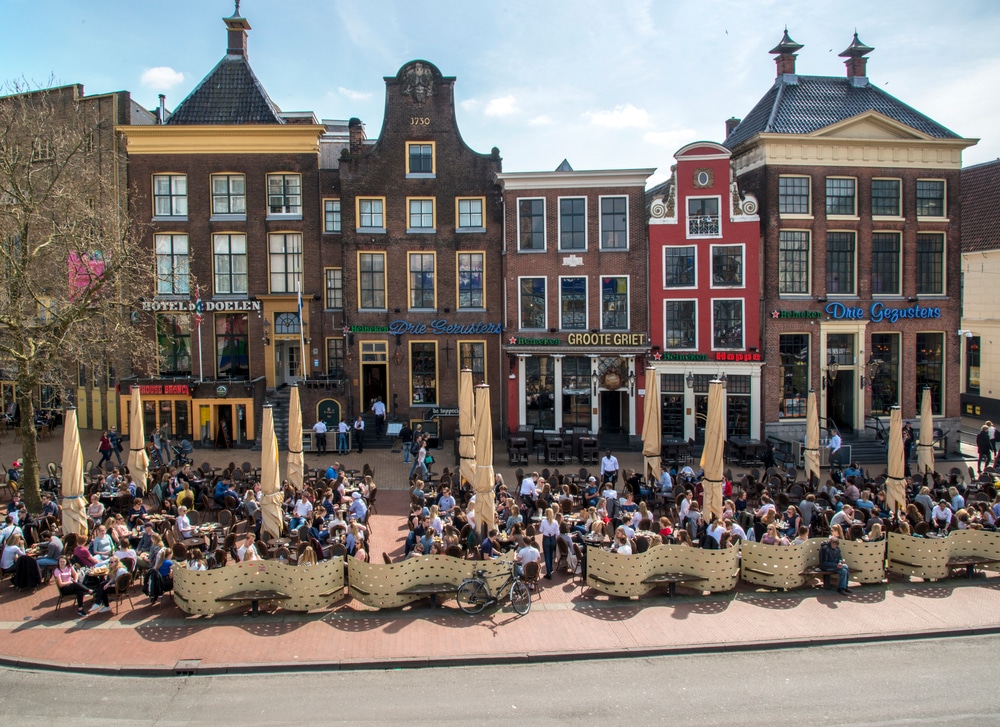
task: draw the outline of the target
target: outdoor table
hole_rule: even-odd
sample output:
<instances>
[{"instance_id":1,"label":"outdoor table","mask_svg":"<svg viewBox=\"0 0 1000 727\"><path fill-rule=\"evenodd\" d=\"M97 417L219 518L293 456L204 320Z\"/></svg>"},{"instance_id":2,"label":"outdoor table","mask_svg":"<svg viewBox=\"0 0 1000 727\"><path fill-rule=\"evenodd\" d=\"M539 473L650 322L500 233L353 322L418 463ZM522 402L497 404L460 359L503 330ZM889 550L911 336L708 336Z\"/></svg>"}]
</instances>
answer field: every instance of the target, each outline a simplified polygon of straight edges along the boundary
<instances>
[{"instance_id":1,"label":"outdoor table","mask_svg":"<svg viewBox=\"0 0 1000 727\"><path fill-rule=\"evenodd\" d=\"M966 577L970 579L975 578L975 570L976 566L994 564L1000 562L996 559L987 557L973 556L953 556L949 559L947 564L949 568L956 567L966 567Z\"/></svg>"},{"instance_id":2,"label":"outdoor table","mask_svg":"<svg viewBox=\"0 0 1000 727\"><path fill-rule=\"evenodd\" d=\"M676 595L676 583L695 582L705 581L706 579L702 577L675 572L666 572L668 573L655 574L648 577L641 582L644 584L661 585L666 584L668 587L668 596L672 598Z\"/></svg>"},{"instance_id":3,"label":"outdoor table","mask_svg":"<svg viewBox=\"0 0 1000 727\"><path fill-rule=\"evenodd\" d=\"M259 601L269 601L288 600L290 596L279 591L264 589L250 589L252 590L241 591L216 598L216 602L229 602L240 603L249 601L251 605L251 610L249 613L253 618L259 616Z\"/></svg>"}]
</instances>

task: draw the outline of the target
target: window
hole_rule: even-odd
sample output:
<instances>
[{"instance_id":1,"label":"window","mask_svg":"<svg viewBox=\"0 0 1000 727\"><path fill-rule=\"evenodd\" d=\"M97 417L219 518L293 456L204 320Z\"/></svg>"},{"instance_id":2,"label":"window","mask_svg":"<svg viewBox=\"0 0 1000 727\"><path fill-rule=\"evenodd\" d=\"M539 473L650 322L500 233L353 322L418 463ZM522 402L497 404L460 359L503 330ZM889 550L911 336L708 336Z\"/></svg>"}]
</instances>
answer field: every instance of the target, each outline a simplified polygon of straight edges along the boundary
<instances>
[{"instance_id":1,"label":"window","mask_svg":"<svg viewBox=\"0 0 1000 727\"><path fill-rule=\"evenodd\" d=\"M805 418L807 398L809 387L810 349L810 335L797 333L779 335L779 352L781 372L782 390L779 406L779 418Z\"/></svg>"},{"instance_id":2,"label":"window","mask_svg":"<svg viewBox=\"0 0 1000 727\"><path fill-rule=\"evenodd\" d=\"M981 382L981 341L979 336L974 336L966 339L966 392L972 394L979 394Z\"/></svg>"},{"instance_id":3,"label":"window","mask_svg":"<svg viewBox=\"0 0 1000 727\"><path fill-rule=\"evenodd\" d=\"M628 293L628 278L624 276L601 277L602 330L628 330L629 326Z\"/></svg>"},{"instance_id":4,"label":"window","mask_svg":"<svg viewBox=\"0 0 1000 727\"><path fill-rule=\"evenodd\" d=\"M359 301L361 309L382 309L386 308L385 295L385 253L360 253L358 266L359 272Z\"/></svg>"},{"instance_id":5,"label":"window","mask_svg":"<svg viewBox=\"0 0 1000 727\"><path fill-rule=\"evenodd\" d=\"M560 281L560 327L564 330L587 330L587 277L562 277Z\"/></svg>"},{"instance_id":6,"label":"window","mask_svg":"<svg viewBox=\"0 0 1000 727\"><path fill-rule=\"evenodd\" d=\"M343 308L343 277L341 268L327 268L325 271L325 308L329 310L339 310Z\"/></svg>"},{"instance_id":7,"label":"window","mask_svg":"<svg viewBox=\"0 0 1000 727\"><path fill-rule=\"evenodd\" d=\"M743 349L743 302L740 298L733 300L713 300L713 349Z\"/></svg>"},{"instance_id":8,"label":"window","mask_svg":"<svg viewBox=\"0 0 1000 727\"><path fill-rule=\"evenodd\" d=\"M268 215L301 215L302 210L301 181L301 174L267 174L268 194Z\"/></svg>"},{"instance_id":9,"label":"window","mask_svg":"<svg viewBox=\"0 0 1000 727\"><path fill-rule=\"evenodd\" d=\"M546 278L542 277L520 278L520 329L546 329Z\"/></svg>"},{"instance_id":10,"label":"window","mask_svg":"<svg viewBox=\"0 0 1000 727\"><path fill-rule=\"evenodd\" d=\"M721 235L719 206L721 202L717 196L710 198L688 198L688 237L700 237L709 236L716 237Z\"/></svg>"},{"instance_id":11,"label":"window","mask_svg":"<svg viewBox=\"0 0 1000 727\"><path fill-rule=\"evenodd\" d=\"M693 245L683 247L664 247L664 288L673 288L694 287L696 283L696 249Z\"/></svg>"},{"instance_id":12,"label":"window","mask_svg":"<svg viewBox=\"0 0 1000 727\"><path fill-rule=\"evenodd\" d=\"M900 206L900 179L872 179L872 216L883 216L898 217L902 214Z\"/></svg>"},{"instance_id":13,"label":"window","mask_svg":"<svg viewBox=\"0 0 1000 727\"><path fill-rule=\"evenodd\" d=\"M245 312L235 314L216 314L215 322L217 374L221 378L249 378L248 331L248 316Z\"/></svg>"},{"instance_id":14,"label":"window","mask_svg":"<svg viewBox=\"0 0 1000 727\"><path fill-rule=\"evenodd\" d=\"M483 212L484 208L484 198L457 198L456 203L456 207L457 231L464 232L485 231L484 218Z\"/></svg>"},{"instance_id":15,"label":"window","mask_svg":"<svg viewBox=\"0 0 1000 727\"><path fill-rule=\"evenodd\" d=\"M435 175L435 146L433 142L406 142L407 156L407 176L414 176L429 177Z\"/></svg>"},{"instance_id":16,"label":"window","mask_svg":"<svg viewBox=\"0 0 1000 727\"><path fill-rule=\"evenodd\" d=\"M916 254L917 272L916 291L918 295L939 295L945 293L943 272L944 268L944 234L917 234L917 245Z\"/></svg>"},{"instance_id":17,"label":"window","mask_svg":"<svg viewBox=\"0 0 1000 727\"><path fill-rule=\"evenodd\" d=\"M751 399L751 376L734 374L728 376L727 387L725 392L727 424L726 433L727 438L738 437L749 437L750 433Z\"/></svg>"},{"instance_id":18,"label":"window","mask_svg":"<svg viewBox=\"0 0 1000 727\"><path fill-rule=\"evenodd\" d=\"M435 255L431 253L408 253L409 279L409 308L432 309L436 307L435 296Z\"/></svg>"},{"instance_id":19,"label":"window","mask_svg":"<svg viewBox=\"0 0 1000 727\"><path fill-rule=\"evenodd\" d=\"M543 251L545 247L545 199L518 199L518 223L519 251Z\"/></svg>"},{"instance_id":20,"label":"window","mask_svg":"<svg viewBox=\"0 0 1000 727\"><path fill-rule=\"evenodd\" d=\"M275 334L288 335L299 335L302 331L301 323L298 312L286 312L276 312L274 315L274 330Z\"/></svg>"},{"instance_id":21,"label":"window","mask_svg":"<svg viewBox=\"0 0 1000 727\"><path fill-rule=\"evenodd\" d=\"M437 389L436 345L432 342L410 342L411 388L411 405L434 405L438 404Z\"/></svg>"},{"instance_id":22,"label":"window","mask_svg":"<svg viewBox=\"0 0 1000 727\"><path fill-rule=\"evenodd\" d=\"M733 245L727 246L717 245L711 247L712 265L712 287L743 287L743 245Z\"/></svg>"},{"instance_id":23,"label":"window","mask_svg":"<svg viewBox=\"0 0 1000 727\"><path fill-rule=\"evenodd\" d=\"M468 369L472 371L473 379L473 385L477 385L486 383L485 367L485 350L486 346L485 342L479 341L472 342L466 341L460 341L459 346L460 370Z\"/></svg>"},{"instance_id":24,"label":"window","mask_svg":"<svg viewBox=\"0 0 1000 727\"><path fill-rule=\"evenodd\" d=\"M268 236L270 275L270 293L297 293L301 288L302 254L302 235L298 233L273 233Z\"/></svg>"},{"instance_id":25,"label":"window","mask_svg":"<svg viewBox=\"0 0 1000 727\"><path fill-rule=\"evenodd\" d=\"M692 349L696 347L696 301L684 300L669 300L664 302L664 306L665 349Z\"/></svg>"},{"instance_id":26,"label":"window","mask_svg":"<svg viewBox=\"0 0 1000 727\"><path fill-rule=\"evenodd\" d=\"M153 175L154 217L166 217L187 216L188 212L187 201L187 180L185 175L170 174L170 175Z\"/></svg>"},{"instance_id":27,"label":"window","mask_svg":"<svg viewBox=\"0 0 1000 727\"><path fill-rule=\"evenodd\" d=\"M541 430L555 430L555 381L554 370L555 359L548 356L532 356L524 360L525 368L525 395L526 399L525 416L525 424L532 425Z\"/></svg>"},{"instance_id":28,"label":"window","mask_svg":"<svg viewBox=\"0 0 1000 727\"><path fill-rule=\"evenodd\" d=\"M826 265L826 290L828 294L837 295L855 295L855 234L851 232L829 232L827 236Z\"/></svg>"},{"instance_id":29,"label":"window","mask_svg":"<svg viewBox=\"0 0 1000 727\"><path fill-rule=\"evenodd\" d=\"M852 178L826 178L826 214L830 216L856 216L855 192L856 180Z\"/></svg>"},{"instance_id":30,"label":"window","mask_svg":"<svg viewBox=\"0 0 1000 727\"><path fill-rule=\"evenodd\" d=\"M245 178L243 174L217 174L211 176L212 190L212 215L246 215Z\"/></svg>"},{"instance_id":31,"label":"window","mask_svg":"<svg viewBox=\"0 0 1000 727\"><path fill-rule=\"evenodd\" d=\"M186 295L190 293L189 285L190 281L188 251L188 236L183 234L156 234L155 239L155 245L157 268L157 295Z\"/></svg>"},{"instance_id":32,"label":"window","mask_svg":"<svg viewBox=\"0 0 1000 727\"><path fill-rule=\"evenodd\" d=\"M345 377L344 367L345 347L345 342L343 337L327 338L327 376L331 378L342 379Z\"/></svg>"},{"instance_id":33,"label":"window","mask_svg":"<svg viewBox=\"0 0 1000 727\"><path fill-rule=\"evenodd\" d=\"M628 233L628 202L627 197L604 197L600 198L601 218L601 248L608 250L627 250L629 246Z\"/></svg>"},{"instance_id":34,"label":"window","mask_svg":"<svg viewBox=\"0 0 1000 727\"><path fill-rule=\"evenodd\" d=\"M485 308L484 288L484 253L458 253L458 309L480 309Z\"/></svg>"},{"instance_id":35,"label":"window","mask_svg":"<svg viewBox=\"0 0 1000 727\"><path fill-rule=\"evenodd\" d=\"M872 253L872 295L900 295L900 233L872 233L871 249Z\"/></svg>"},{"instance_id":36,"label":"window","mask_svg":"<svg viewBox=\"0 0 1000 727\"><path fill-rule=\"evenodd\" d=\"M881 362L876 375L871 379L872 401L872 413L886 415L891 413L891 407L899 402L900 333L873 333L871 337L871 356Z\"/></svg>"},{"instance_id":37,"label":"window","mask_svg":"<svg viewBox=\"0 0 1000 727\"><path fill-rule=\"evenodd\" d=\"M591 402L592 388L590 359L582 356L567 356L562 359L562 385L561 389L562 401L562 426L566 428L575 427L591 428Z\"/></svg>"},{"instance_id":38,"label":"window","mask_svg":"<svg viewBox=\"0 0 1000 727\"><path fill-rule=\"evenodd\" d=\"M560 214L560 250L586 250L586 198L564 198L559 200Z\"/></svg>"},{"instance_id":39,"label":"window","mask_svg":"<svg viewBox=\"0 0 1000 727\"><path fill-rule=\"evenodd\" d=\"M385 198L359 198L357 200L357 214L358 230L375 231L384 231L385 226L383 209L384 211Z\"/></svg>"},{"instance_id":40,"label":"window","mask_svg":"<svg viewBox=\"0 0 1000 727\"><path fill-rule=\"evenodd\" d=\"M216 294L246 294L248 290L248 280L246 236L242 234L217 234L213 236L214 258L214 282Z\"/></svg>"},{"instance_id":41,"label":"window","mask_svg":"<svg viewBox=\"0 0 1000 727\"><path fill-rule=\"evenodd\" d=\"M809 231L798 231L782 230L779 234L778 265L778 276L779 294L808 294L810 287L810 242Z\"/></svg>"},{"instance_id":42,"label":"window","mask_svg":"<svg viewBox=\"0 0 1000 727\"><path fill-rule=\"evenodd\" d=\"M810 177L780 176L779 181L779 214L810 215Z\"/></svg>"},{"instance_id":43,"label":"window","mask_svg":"<svg viewBox=\"0 0 1000 727\"><path fill-rule=\"evenodd\" d=\"M943 415L943 367L944 333L916 333L916 368L915 389L912 393L916 411L920 410L923 389L926 385L931 388L932 410L935 415Z\"/></svg>"},{"instance_id":44,"label":"window","mask_svg":"<svg viewBox=\"0 0 1000 727\"><path fill-rule=\"evenodd\" d=\"M31 158L32 162L39 162L50 161L54 158L54 154L52 144L49 140L39 139L34 139L32 147L32 154Z\"/></svg>"},{"instance_id":45,"label":"window","mask_svg":"<svg viewBox=\"0 0 1000 727\"><path fill-rule=\"evenodd\" d=\"M941 180L918 180L916 184L916 212L918 217L945 217L945 182Z\"/></svg>"},{"instance_id":46,"label":"window","mask_svg":"<svg viewBox=\"0 0 1000 727\"><path fill-rule=\"evenodd\" d=\"M159 352L159 376L190 376L192 372L191 341L191 316L187 314L157 314L156 319L158 348Z\"/></svg>"},{"instance_id":47,"label":"window","mask_svg":"<svg viewBox=\"0 0 1000 727\"><path fill-rule=\"evenodd\" d=\"M408 202L407 233L434 231L435 225L434 199L430 198L422 199L408 198Z\"/></svg>"},{"instance_id":48,"label":"window","mask_svg":"<svg viewBox=\"0 0 1000 727\"><path fill-rule=\"evenodd\" d=\"M338 199L323 199L324 216L323 223L323 232L326 234L338 234L342 232L341 217L341 201Z\"/></svg>"}]
</instances>

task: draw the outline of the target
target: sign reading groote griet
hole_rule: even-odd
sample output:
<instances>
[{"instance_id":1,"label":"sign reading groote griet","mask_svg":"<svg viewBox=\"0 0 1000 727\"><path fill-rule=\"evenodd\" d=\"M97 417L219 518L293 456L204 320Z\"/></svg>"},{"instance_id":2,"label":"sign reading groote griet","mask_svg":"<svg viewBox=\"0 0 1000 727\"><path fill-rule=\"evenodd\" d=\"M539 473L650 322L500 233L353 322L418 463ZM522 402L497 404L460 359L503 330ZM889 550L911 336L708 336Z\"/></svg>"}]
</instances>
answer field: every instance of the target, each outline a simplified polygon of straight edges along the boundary
<instances>
[{"instance_id":1,"label":"sign reading groote griet","mask_svg":"<svg viewBox=\"0 0 1000 727\"><path fill-rule=\"evenodd\" d=\"M889 307L877 300L869 306L868 315L872 322L878 322L885 321L894 323L902 319L935 319L941 317L940 307L927 307L916 304L908 308ZM863 320L865 316L865 310L858 306L849 306L839 302L828 303L824 311L834 319Z\"/></svg>"}]
</instances>

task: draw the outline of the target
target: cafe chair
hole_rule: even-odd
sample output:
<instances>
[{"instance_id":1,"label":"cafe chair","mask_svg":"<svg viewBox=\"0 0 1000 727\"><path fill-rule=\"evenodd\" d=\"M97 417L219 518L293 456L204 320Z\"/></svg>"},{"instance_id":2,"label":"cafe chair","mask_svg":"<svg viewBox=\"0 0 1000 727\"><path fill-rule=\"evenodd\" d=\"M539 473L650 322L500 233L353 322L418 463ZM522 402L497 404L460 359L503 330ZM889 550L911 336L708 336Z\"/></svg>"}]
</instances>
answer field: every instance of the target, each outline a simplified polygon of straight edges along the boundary
<instances>
[{"instance_id":1,"label":"cafe chair","mask_svg":"<svg viewBox=\"0 0 1000 727\"><path fill-rule=\"evenodd\" d=\"M386 564L391 564L393 563L392 559L388 554L388 553L383 551L382 554L383 562Z\"/></svg>"},{"instance_id":2,"label":"cafe chair","mask_svg":"<svg viewBox=\"0 0 1000 727\"><path fill-rule=\"evenodd\" d=\"M337 542L332 545L330 549L330 558L340 557L346 559L347 555L347 550L344 544Z\"/></svg>"},{"instance_id":3,"label":"cafe chair","mask_svg":"<svg viewBox=\"0 0 1000 727\"><path fill-rule=\"evenodd\" d=\"M125 573L117 577L115 583L115 614L119 612L121 602L123 598L127 598L131 608L135 608L129 593L129 588L132 582L132 573Z\"/></svg>"},{"instance_id":4,"label":"cafe chair","mask_svg":"<svg viewBox=\"0 0 1000 727\"><path fill-rule=\"evenodd\" d=\"M540 562L536 561L524 564L523 569L523 581L533 590L538 590L540 587L539 582L540 584L541 567Z\"/></svg>"}]
</instances>

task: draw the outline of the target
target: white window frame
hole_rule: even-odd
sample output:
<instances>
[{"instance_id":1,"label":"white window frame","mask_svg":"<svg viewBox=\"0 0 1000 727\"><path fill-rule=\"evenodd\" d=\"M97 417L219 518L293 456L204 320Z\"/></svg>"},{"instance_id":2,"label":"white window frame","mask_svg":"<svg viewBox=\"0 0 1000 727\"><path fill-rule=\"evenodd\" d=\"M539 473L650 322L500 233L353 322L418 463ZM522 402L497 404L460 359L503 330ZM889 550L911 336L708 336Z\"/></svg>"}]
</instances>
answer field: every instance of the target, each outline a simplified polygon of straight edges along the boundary
<instances>
[{"instance_id":1,"label":"white window frame","mask_svg":"<svg viewBox=\"0 0 1000 727\"><path fill-rule=\"evenodd\" d=\"M157 296L188 296L191 290L190 269L190 241L187 233L161 232L154 235L154 247L157 275L156 292ZM160 242L168 242L170 251L160 253ZM177 252L177 245L183 240L184 252ZM161 263L164 259L167 263L166 269L161 272Z\"/></svg>"},{"instance_id":2,"label":"white window frame","mask_svg":"<svg viewBox=\"0 0 1000 727\"><path fill-rule=\"evenodd\" d=\"M733 298L713 298L711 301L712 306L711 313L711 341L712 345L711 350L716 351L740 351L745 350L746 338L746 302L745 298L739 297ZM741 323L741 339L738 345L724 348L716 346L715 337L715 302L738 302L740 305Z\"/></svg>"},{"instance_id":3,"label":"white window frame","mask_svg":"<svg viewBox=\"0 0 1000 727\"><path fill-rule=\"evenodd\" d=\"M813 219L812 208L813 203L812 196L812 185L813 179L811 175L797 174L779 174L777 197L779 216L780 219ZM802 213L780 212L780 206L781 202L780 181L786 178L802 178L808 180L807 190L808 189L806 208L808 212Z\"/></svg>"},{"instance_id":4,"label":"white window frame","mask_svg":"<svg viewBox=\"0 0 1000 727\"><path fill-rule=\"evenodd\" d=\"M698 324L699 316L699 300L696 298L665 298L662 302L662 324L663 328L662 332L663 348L664 352L682 352L695 351L699 350L699 340L700 332ZM682 303L689 302L694 304L694 343L691 347L677 348L668 347L666 308L669 303Z\"/></svg>"},{"instance_id":5,"label":"white window frame","mask_svg":"<svg viewBox=\"0 0 1000 727\"><path fill-rule=\"evenodd\" d=\"M869 198L872 208L872 220L900 220L904 219L903 212L903 179L896 177L873 177L871 183ZM879 181L895 181L898 185L897 207L896 214L892 215L879 215L874 213L873 194L874 183Z\"/></svg>"},{"instance_id":6,"label":"white window frame","mask_svg":"<svg viewBox=\"0 0 1000 727\"><path fill-rule=\"evenodd\" d=\"M340 198L332 197L326 197L322 199L322 216L323 214L322 224L323 234L342 234L342 204Z\"/></svg>"},{"instance_id":7,"label":"white window frame","mask_svg":"<svg viewBox=\"0 0 1000 727\"><path fill-rule=\"evenodd\" d=\"M685 198L684 209L685 207L685 230L687 239L715 239L722 238L723 234L722 227L722 200L721 195L690 195ZM704 199L716 199L718 208L717 223L717 231L713 233L692 233L691 226L692 219L690 211L690 202Z\"/></svg>"},{"instance_id":8,"label":"white window frame","mask_svg":"<svg viewBox=\"0 0 1000 727\"><path fill-rule=\"evenodd\" d=\"M717 243L709 246L709 289L732 290L746 289L747 285L746 252L746 243ZM741 278L741 283L737 285L720 285L715 283L714 276L714 253L717 248L728 248L731 247L740 248Z\"/></svg>"},{"instance_id":9,"label":"white window frame","mask_svg":"<svg viewBox=\"0 0 1000 727\"><path fill-rule=\"evenodd\" d=\"M610 274L606 275L600 275L598 279L600 307L599 313L600 317L600 329L603 331L631 331L631 325L632 304L631 295L631 276L626 274ZM604 325L604 314L603 281L606 278L624 278L626 282L626 292L625 299L628 307L625 326L621 328L606 328Z\"/></svg>"},{"instance_id":10,"label":"white window frame","mask_svg":"<svg viewBox=\"0 0 1000 727\"><path fill-rule=\"evenodd\" d=\"M370 233L385 233L386 229L386 221L385 217L386 203L386 198L382 196L358 196L356 199L356 231ZM367 213L362 213L362 204L366 202L378 203L379 207L378 213L374 211ZM367 214L371 219L370 221L375 222L375 216L379 218L382 224L379 226L362 226L363 214Z\"/></svg>"},{"instance_id":11,"label":"white window frame","mask_svg":"<svg viewBox=\"0 0 1000 727\"><path fill-rule=\"evenodd\" d=\"M946 179L930 177L932 178L917 178L914 188L914 207L915 215L918 221L925 221L944 220L948 219L948 183ZM941 198L942 214L937 216L919 215L919 203L917 200L917 195L916 186L921 182L939 182L942 186L942 194Z\"/></svg>"},{"instance_id":12,"label":"white window frame","mask_svg":"<svg viewBox=\"0 0 1000 727\"><path fill-rule=\"evenodd\" d=\"M662 284L663 290L692 290L698 288L698 249L697 245L665 245L662 250L661 262ZM694 266L693 281L691 285L668 285L667 280L667 275L666 262L668 250L677 250L679 249L693 249L694 253Z\"/></svg>"},{"instance_id":13,"label":"white window frame","mask_svg":"<svg viewBox=\"0 0 1000 727\"><path fill-rule=\"evenodd\" d=\"M419 197L415 196L406 198L406 206L407 234L431 234L436 233L437 222L436 215L436 199L433 197ZM430 226L420 225L413 225L414 215L422 222L427 213L423 208L426 203L430 203ZM415 213L413 209L414 202L420 205L420 209Z\"/></svg>"},{"instance_id":14,"label":"white window frame","mask_svg":"<svg viewBox=\"0 0 1000 727\"><path fill-rule=\"evenodd\" d=\"M268 233L267 239L268 261L268 292L274 294L288 294L298 292L301 288L303 277L303 233L296 231L276 231ZM276 273L273 268L274 256L280 256L287 265L289 260L298 262L298 270L284 270ZM283 289L276 289L274 285L275 275L280 275L284 277L285 285ZM298 240L298 252L288 252L288 243L290 238ZM276 241L278 237L282 238L282 250L277 252L272 249L272 241Z\"/></svg>"},{"instance_id":15,"label":"white window frame","mask_svg":"<svg viewBox=\"0 0 1000 727\"><path fill-rule=\"evenodd\" d=\"M247 295L249 287L249 275L247 251L247 237L245 233L229 232L218 232L212 234L213 266L213 282L214 290L217 295ZM219 257L227 258L228 271L222 275L229 280L231 289L227 291L220 290L220 272L218 268ZM234 273L234 258L243 257L243 273ZM222 237L227 238L227 251L223 254L218 253L217 244ZM234 238L242 239L243 253L233 253L233 246ZM232 284L237 277L242 277L244 290L235 290Z\"/></svg>"},{"instance_id":16,"label":"white window frame","mask_svg":"<svg viewBox=\"0 0 1000 727\"><path fill-rule=\"evenodd\" d=\"M858 220L858 201L859 183L857 177L842 175L829 175L824 178L824 211L828 219L843 220ZM852 212L848 214L830 213L826 212L829 197L826 184L830 180L848 180L854 183L852 206Z\"/></svg>"},{"instance_id":17,"label":"white window frame","mask_svg":"<svg viewBox=\"0 0 1000 727\"><path fill-rule=\"evenodd\" d=\"M472 233L481 233L486 231L486 197L466 196L464 197L456 197L455 208L455 228L456 232L465 234ZM461 223L462 217L461 204L464 202L479 202L479 216L482 224L479 226L463 226ZM464 213L470 216L476 213L472 212Z\"/></svg>"},{"instance_id":18,"label":"white window frame","mask_svg":"<svg viewBox=\"0 0 1000 727\"><path fill-rule=\"evenodd\" d=\"M246 175L242 173L219 172L211 174L210 180L211 204L211 220L246 220ZM216 199L226 199L229 212L216 212ZM232 183L236 178L243 182L243 194L234 194L232 190ZM217 194L215 187L216 180L226 180L226 194ZM233 211L233 201L242 199L242 211Z\"/></svg>"},{"instance_id":19,"label":"white window frame","mask_svg":"<svg viewBox=\"0 0 1000 727\"><path fill-rule=\"evenodd\" d=\"M586 252L589 248L588 200L586 196L574 195L568 196L561 196L557 198L558 212L557 228L558 250L561 252ZM582 200L584 204L583 217L584 226L583 230L584 236L583 248L572 248L564 247L562 237L563 232L562 223L562 205L563 201L574 201L577 200Z\"/></svg>"},{"instance_id":20,"label":"white window frame","mask_svg":"<svg viewBox=\"0 0 1000 727\"><path fill-rule=\"evenodd\" d=\"M628 252L631 247L630 231L631 213L630 197L626 194L617 194L613 195L600 195L598 198L598 232L599 235L598 244L600 250L610 252ZM625 199L625 245L622 247L608 247L604 245L603 224L603 204L606 199Z\"/></svg>"},{"instance_id":21,"label":"white window frame","mask_svg":"<svg viewBox=\"0 0 1000 727\"><path fill-rule=\"evenodd\" d=\"M589 322L589 277L585 274L581 275L562 275L558 277L559 285L558 293L559 301L559 330L568 331L588 331L590 327ZM584 282L584 325L579 328L566 328L563 324L563 290L562 285L564 280L575 280L581 278Z\"/></svg>"}]
</instances>

